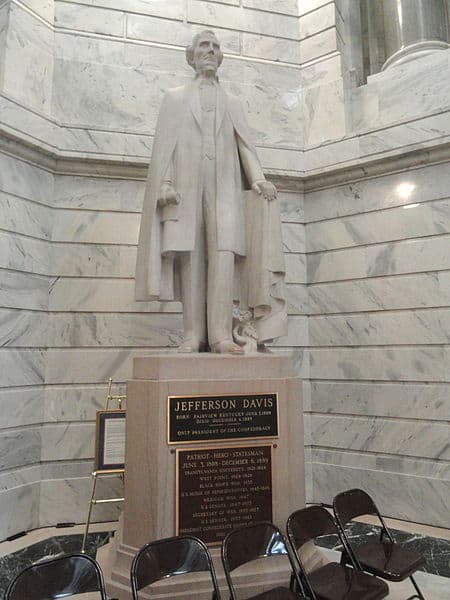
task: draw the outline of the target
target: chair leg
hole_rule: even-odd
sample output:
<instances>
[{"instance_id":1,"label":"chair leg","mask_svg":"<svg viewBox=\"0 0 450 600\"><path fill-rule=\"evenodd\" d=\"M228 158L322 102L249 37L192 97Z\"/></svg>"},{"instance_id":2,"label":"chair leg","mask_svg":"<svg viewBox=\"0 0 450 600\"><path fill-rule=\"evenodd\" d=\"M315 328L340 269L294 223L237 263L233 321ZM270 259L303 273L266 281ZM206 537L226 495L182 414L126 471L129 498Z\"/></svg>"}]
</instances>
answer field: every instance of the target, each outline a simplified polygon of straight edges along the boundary
<instances>
[{"instance_id":1,"label":"chair leg","mask_svg":"<svg viewBox=\"0 0 450 600\"><path fill-rule=\"evenodd\" d=\"M417 598L420 600L425 600L424 596L423 596L421 591L418 586L412 575L411 574L410 579L417 593L412 596L410 596L410 599Z\"/></svg>"}]
</instances>

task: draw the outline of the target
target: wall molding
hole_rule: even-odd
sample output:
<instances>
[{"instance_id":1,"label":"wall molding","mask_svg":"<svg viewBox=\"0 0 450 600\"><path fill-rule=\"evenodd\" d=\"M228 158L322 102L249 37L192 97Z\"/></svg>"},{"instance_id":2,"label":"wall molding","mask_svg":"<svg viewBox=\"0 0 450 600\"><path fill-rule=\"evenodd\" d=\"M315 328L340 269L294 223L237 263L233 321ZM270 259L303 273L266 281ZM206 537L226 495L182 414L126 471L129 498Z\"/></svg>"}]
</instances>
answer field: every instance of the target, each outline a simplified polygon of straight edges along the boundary
<instances>
[{"instance_id":1,"label":"wall molding","mask_svg":"<svg viewBox=\"0 0 450 600\"><path fill-rule=\"evenodd\" d=\"M325 188L403 171L414 168L450 161L450 141L426 147L422 147L409 151L397 151L396 155L389 153L381 157L362 157L355 163L324 168L322 172L315 172L309 176L306 171L296 176L271 170L266 171L267 176L281 191L302 192L309 192ZM51 151L0 128L0 151L57 175L67 175L119 179L146 180L148 164L145 160L140 161L123 159L119 161L106 157L102 159L87 157L63 157L56 151Z\"/></svg>"}]
</instances>

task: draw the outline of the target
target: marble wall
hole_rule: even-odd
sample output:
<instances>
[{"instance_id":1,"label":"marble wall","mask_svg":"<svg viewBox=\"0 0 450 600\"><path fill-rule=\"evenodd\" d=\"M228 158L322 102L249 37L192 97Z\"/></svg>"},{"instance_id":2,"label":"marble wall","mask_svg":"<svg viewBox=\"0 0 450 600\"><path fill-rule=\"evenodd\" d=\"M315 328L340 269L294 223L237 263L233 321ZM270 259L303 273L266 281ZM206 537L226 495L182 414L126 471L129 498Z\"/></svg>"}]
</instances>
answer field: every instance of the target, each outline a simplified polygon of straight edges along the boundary
<instances>
[{"instance_id":1,"label":"marble wall","mask_svg":"<svg viewBox=\"0 0 450 600\"><path fill-rule=\"evenodd\" d=\"M184 47L194 33L208 27L216 29L226 54L220 73L223 86L241 96L264 168L280 189L290 322L288 336L276 342L276 351L293 353L297 373L305 379L308 499L327 500L342 486L359 485L397 496L386 513L442 525L446 461L444 424L448 408L449 270L448 166L450 133L449 104L449 51L379 74L364 86L356 86L354 26L349 0L277 0L245 0L0 0L0 401L3 409L0 427L0 539L21 530L63 521L84 521L92 466L94 416L104 401L107 380L111 375L122 386L131 373L131 359L147 351L174 351L181 334L181 307L175 303L134 303L133 294L136 245L146 169L150 156L156 116L164 90L193 76L184 59ZM97 507L94 519L115 518L119 507ZM110 479L99 493L116 495L118 481ZM411 508L398 501L405 489L411 499Z\"/></svg>"},{"instance_id":2,"label":"marble wall","mask_svg":"<svg viewBox=\"0 0 450 600\"><path fill-rule=\"evenodd\" d=\"M443 163L311 192L305 196L310 362L311 425L313 496L314 501L328 501L338 491L352 487L362 487L374 495L386 513L400 518L448 526L448 486L450 387L448 371L450 331L450 163Z\"/></svg>"}]
</instances>

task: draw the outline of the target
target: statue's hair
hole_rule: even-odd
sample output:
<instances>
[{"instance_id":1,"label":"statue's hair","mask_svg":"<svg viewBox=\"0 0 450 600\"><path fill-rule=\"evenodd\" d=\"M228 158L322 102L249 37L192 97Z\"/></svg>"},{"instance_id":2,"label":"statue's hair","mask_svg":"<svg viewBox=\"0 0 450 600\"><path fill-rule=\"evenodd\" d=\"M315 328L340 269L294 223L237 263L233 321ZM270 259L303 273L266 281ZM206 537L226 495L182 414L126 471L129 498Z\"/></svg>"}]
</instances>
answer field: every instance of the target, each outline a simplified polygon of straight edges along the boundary
<instances>
[{"instance_id":1,"label":"statue's hair","mask_svg":"<svg viewBox=\"0 0 450 600\"><path fill-rule=\"evenodd\" d=\"M212 36L217 39L216 35L215 35L214 31L210 30L203 30L194 36L190 45L186 47L186 58L187 62L191 67L195 69L193 58L194 50L199 40L202 36L206 34ZM223 55L220 51L219 67L223 59Z\"/></svg>"}]
</instances>

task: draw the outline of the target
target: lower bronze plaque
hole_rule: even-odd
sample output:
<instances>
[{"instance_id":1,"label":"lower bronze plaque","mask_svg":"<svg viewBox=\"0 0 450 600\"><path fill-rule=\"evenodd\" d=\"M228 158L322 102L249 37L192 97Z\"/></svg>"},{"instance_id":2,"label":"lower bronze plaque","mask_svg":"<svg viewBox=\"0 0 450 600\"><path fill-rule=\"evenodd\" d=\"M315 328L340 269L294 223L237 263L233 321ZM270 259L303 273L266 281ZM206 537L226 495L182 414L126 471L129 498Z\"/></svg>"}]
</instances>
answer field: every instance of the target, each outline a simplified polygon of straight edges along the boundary
<instances>
[{"instance_id":1,"label":"lower bronze plaque","mask_svg":"<svg viewBox=\"0 0 450 600\"><path fill-rule=\"evenodd\" d=\"M197 536L206 543L219 543L231 529L259 521L272 521L272 447L268 445L260 446L244 446L208 448L189 450L177 450L177 487L176 510L176 535L190 534Z\"/></svg>"}]
</instances>

